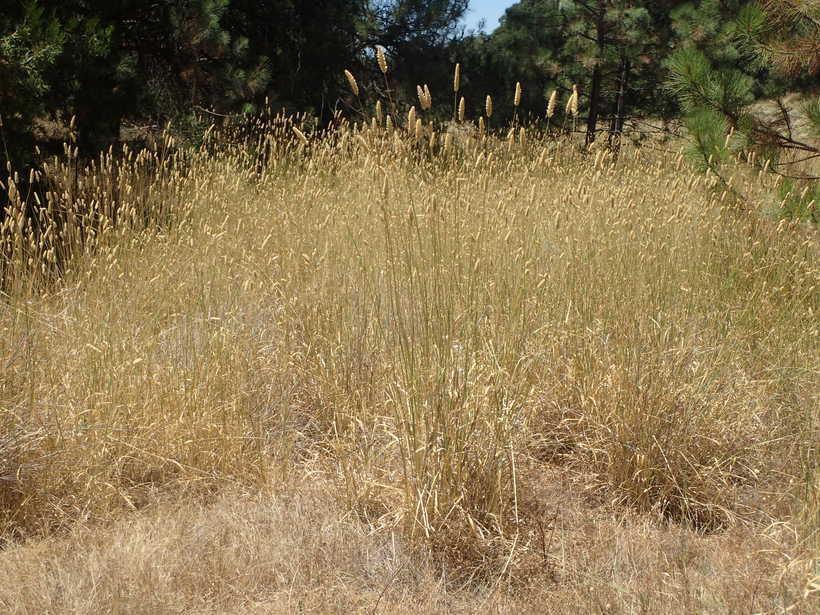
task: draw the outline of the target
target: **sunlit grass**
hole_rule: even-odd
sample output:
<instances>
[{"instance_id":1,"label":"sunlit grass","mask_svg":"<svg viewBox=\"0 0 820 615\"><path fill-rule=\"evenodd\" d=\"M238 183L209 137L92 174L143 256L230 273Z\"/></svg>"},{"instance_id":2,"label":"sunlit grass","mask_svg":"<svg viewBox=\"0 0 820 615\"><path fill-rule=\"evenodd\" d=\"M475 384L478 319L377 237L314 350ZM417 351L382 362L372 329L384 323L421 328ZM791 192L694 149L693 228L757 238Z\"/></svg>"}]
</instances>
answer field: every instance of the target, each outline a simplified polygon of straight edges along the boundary
<instances>
[{"instance_id":1,"label":"sunlit grass","mask_svg":"<svg viewBox=\"0 0 820 615\"><path fill-rule=\"evenodd\" d=\"M817 232L798 221L775 221L738 207L708 178L692 174L677 154L625 147L619 157L531 131L510 140L454 129L449 137L349 126L325 135L277 117L246 132L210 136L197 154L153 154L151 166L138 157L112 158L74 184L81 199L53 201L64 209L26 219L20 198L0 233L6 294L0 308L0 410L5 438L0 440L2 527L7 538L37 534L85 520L106 521L124 511L143 508L172 493L206 502L223 487L298 489L310 476L333 488L337 505L375 531L393 532L449 565L462 561L456 576L488 579L516 574L516 565L546 545L537 495L560 474L600 507L678 524L687 531L719 532L742 526L759 533L785 525L797 536L776 546L804 565L789 569L796 597L817 537ZM757 600L766 608L782 597L775 588Z\"/></svg>"}]
</instances>

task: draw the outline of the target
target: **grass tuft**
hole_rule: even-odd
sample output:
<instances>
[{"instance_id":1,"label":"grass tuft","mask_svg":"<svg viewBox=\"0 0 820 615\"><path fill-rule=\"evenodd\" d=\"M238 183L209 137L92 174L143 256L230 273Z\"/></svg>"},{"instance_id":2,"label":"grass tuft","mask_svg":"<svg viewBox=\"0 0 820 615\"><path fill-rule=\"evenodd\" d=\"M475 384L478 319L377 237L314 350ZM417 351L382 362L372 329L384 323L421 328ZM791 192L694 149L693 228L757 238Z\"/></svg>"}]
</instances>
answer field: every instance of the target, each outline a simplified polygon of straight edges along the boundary
<instances>
[{"instance_id":1,"label":"grass tuft","mask_svg":"<svg viewBox=\"0 0 820 615\"><path fill-rule=\"evenodd\" d=\"M102 529L94 556L118 566L94 600L136 608L129 597L184 577L183 586L204 589L207 577L226 606L285 598L273 588L322 586L328 574L368 605L405 604L416 572L442 607L451 593L469 607L561 612L561 606L653 612L645 596L663 597L672 612L806 609L816 593L809 574L817 539L817 232L798 218L777 222L727 201L716 180L686 171L682 155L638 147L590 152L535 125L517 128L508 141L464 121L440 129L410 109L404 127L344 120L325 132L301 118L265 115L249 125L213 129L199 149L176 149L170 139L153 150L107 154L85 168L72 155L49 166L49 189L37 210L12 182L0 238L4 295L0 307L0 524L4 540L30 542L0 555L0 570L27 570L39 583L16 591L30 611L82 611L80 593L58 597L57 581L71 566L96 566L70 547L73 532L136 520L121 551ZM255 500L247 512L220 500L222 491L289 493L302 510L311 482L325 486L320 505L333 513L299 517L276 507L281 522L301 526L297 548L326 561L296 569L256 540L279 536L264 518L270 503ZM187 553L186 523L194 523L208 572L149 567L146 552ZM57 567L41 576L37 543L41 536L59 536ZM331 524L333 545L353 544L342 558L307 537ZM171 496L200 506L193 522L162 506ZM131 548L142 585L125 591L116 583L131 571ZM261 570L275 560L269 576L240 573L239 587L228 580L236 568ZM231 535L244 543L223 557L214 552ZM327 571L349 565L349 584ZM183 590L185 603L198 609L194 591ZM0 604L13 604L8 583Z\"/></svg>"}]
</instances>

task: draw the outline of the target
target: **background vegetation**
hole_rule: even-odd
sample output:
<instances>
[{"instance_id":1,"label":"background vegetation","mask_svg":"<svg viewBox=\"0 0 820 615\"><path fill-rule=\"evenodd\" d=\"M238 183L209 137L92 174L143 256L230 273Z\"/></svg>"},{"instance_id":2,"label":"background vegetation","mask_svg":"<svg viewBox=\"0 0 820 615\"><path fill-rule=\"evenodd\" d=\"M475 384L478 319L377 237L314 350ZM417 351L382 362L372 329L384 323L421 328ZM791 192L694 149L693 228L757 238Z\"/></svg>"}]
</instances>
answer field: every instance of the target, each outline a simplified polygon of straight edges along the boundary
<instances>
[{"instance_id":1,"label":"background vegetation","mask_svg":"<svg viewBox=\"0 0 820 615\"><path fill-rule=\"evenodd\" d=\"M383 48L391 62L393 98L405 104L414 100L416 85L427 83L436 96L449 96L452 63L460 62L464 69L463 92L470 101L481 101L488 93L496 99L495 115L503 126L513 114L511 94L517 81L525 85L517 113L543 118L547 98L555 88L565 99L577 84L589 141L601 130L621 131L626 118L672 119L684 113L695 133L708 132L717 115L747 139L779 142L792 130L794 105L784 105L781 114L764 127L741 110L760 97L779 100L790 91L816 95L819 66L817 4L808 0L725 1L527 0L512 5L493 34L466 32L458 25L468 6L467 0L320 0L315 2L220 0L163 0L159 2L14 0L0 18L0 108L4 121L4 159L21 173L31 161L33 141L44 141L48 120L64 126L76 115L81 154L92 155L124 137L124 126L161 128L168 122L194 139L218 117L257 111L264 106L310 113L324 126L336 110L351 107L341 70L350 68L363 83L366 104L387 93L372 61L375 48ZM816 132L818 115L816 99L806 100ZM477 118L482 108L476 104L467 109L468 118Z\"/></svg>"}]
</instances>

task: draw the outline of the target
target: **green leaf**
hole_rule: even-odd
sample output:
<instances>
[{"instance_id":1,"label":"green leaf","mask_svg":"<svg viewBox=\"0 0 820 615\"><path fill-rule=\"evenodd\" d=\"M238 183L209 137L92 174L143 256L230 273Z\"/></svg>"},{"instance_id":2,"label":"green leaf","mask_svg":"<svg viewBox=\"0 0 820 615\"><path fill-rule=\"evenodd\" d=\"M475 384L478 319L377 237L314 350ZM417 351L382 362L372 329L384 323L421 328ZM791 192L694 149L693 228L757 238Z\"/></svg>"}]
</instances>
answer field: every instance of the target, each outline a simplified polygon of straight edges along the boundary
<instances>
[{"instance_id":1,"label":"green leaf","mask_svg":"<svg viewBox=\"0 0 820 615\"><path fill-rule=\"evenodd\" d=\"M803 109L809 122L809 127L812 133L815 138L820 138L820 97L816 97L803 105Z\"/></svg>"},{"instance_id":2,"label":"green leaf","mask_svg":"<svg viewBox=\"0 0 820 615\"><path fill-rule=\"evenodd\" d=\"M701 107L693 110L685 119L685 125L692 138L692 143L688 153L693 164L701 171L709 169L715 169L730 158L730 151L726 144L726 137L729 131L728 123L725 116L712 108Z\"/></svg>"},{"instance_id":3,"label":"green leaf","mask_svg":"<svg viewBox=\"0 0 820 615\"><path fill-rule=\"evenodd\" d=\"M709 61L703 52L692 46L687 46L678 50L665 62L670 74L666 85L680 100L684 109L688 111L711 104L710 87L713 70Z\"/></svg>"}]
</instances>

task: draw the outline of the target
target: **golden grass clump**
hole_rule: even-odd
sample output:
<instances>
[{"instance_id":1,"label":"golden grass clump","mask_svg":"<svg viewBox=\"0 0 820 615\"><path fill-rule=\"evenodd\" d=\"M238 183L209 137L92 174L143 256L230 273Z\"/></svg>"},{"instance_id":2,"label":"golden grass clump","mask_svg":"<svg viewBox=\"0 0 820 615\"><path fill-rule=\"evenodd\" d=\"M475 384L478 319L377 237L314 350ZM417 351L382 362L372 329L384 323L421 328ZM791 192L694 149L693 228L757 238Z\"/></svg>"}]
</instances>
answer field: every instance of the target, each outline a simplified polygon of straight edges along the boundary
<instances>
[{"instance_id":1,"label":"golden grass clump","mask_svg":"<svg viewBox=\"0 0 820 615\"><path fill-rule=\"evenodd\" d=\"M72 148L48 166L50 186L38 211L12 181L0 233L0 527L3 612L89 612L109 609L252 610L334 609L532 612L811 612L816 597L817 446L817 235L811 226L762 216L773 183L735 171L756 200L741 212L715 178L691 173L680 154L633 146L588 152L568 134L555 139L537 125L513 125L499 137L485 133L493 105L489 95L478 125L438 125L409 109L402 130L386 131L368 119L318 131L307 117L265 116L247 125L214 127L197 150L178 146L169 135L141 153L106 154L84 166Z\"/></svg>"}]
</instances>

